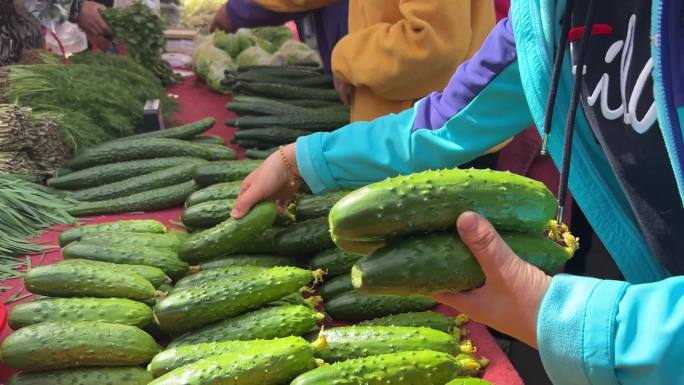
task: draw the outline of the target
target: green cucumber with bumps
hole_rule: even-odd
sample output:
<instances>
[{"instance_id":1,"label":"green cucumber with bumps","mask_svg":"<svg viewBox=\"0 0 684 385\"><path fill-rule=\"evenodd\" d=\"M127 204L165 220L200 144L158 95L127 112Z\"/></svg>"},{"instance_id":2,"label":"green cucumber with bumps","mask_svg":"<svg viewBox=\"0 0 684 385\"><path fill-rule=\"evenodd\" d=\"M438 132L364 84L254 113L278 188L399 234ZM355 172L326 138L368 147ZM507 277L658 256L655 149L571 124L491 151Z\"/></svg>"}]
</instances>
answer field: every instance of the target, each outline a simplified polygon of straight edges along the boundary
<instances>
[{"instance_id":1,"label":"green cucumber with bumps","mask_svg":"<svg viewBox=\"0 0 684 385\"><path fill-rule=\"evenodd\" d=\"M475 377L460 377L451 381L444 385L493 385L493 384L483 379Z\"/></svg>"},{"instance_id":2,"label":"green cucumber with bumps","mask_svg":"<svg viewBox=\"0 0 684 385\"><path fill-rule=\"evenodd\" d=\"M460 354L460 340L447 333L429 328L396 326L346 326L322 330L317 341L313 343L315 356L329 363L375 355L408 351L429 350L451 354Z\"/></svg>"},{"instance_id":3,"label":"green cucumber with bumps","mask_svg":"<svg viewBox=\"0 0 684 385\"><path fill-rule=\"evenodd\" d=\"M81 241L90 242L98 242L110 244L125 244L129 246L139 246L173 251L177 251L180 247L183 240L170 232L166 234L143 233L129 232L116 232L105 232L85 235L80 238Z\"/></svg>"},{"instance_id":4,"label":"green cucumber with bumps","mask_svg":"<svg viewBox=\"0 0 684 385\"><path fill-rule=\"evenodd\" d=\"M154 211L169 208L183 203L189 195L198 189L198 185L192 180L186 182L170 186L158 188L134 194L124 197L92 202L84 202L76 205L68 209L69 214L76 216L83 216L107 214Z\"/></svg>"},{"instance_id":5,"label":"green cucumber with bumps","mask_svg":"<svg viewBox=\"0 0 684 385\"><path fill-rule=\"evenodd\" d=\"M112 263L86 259L78 259L79 263L88 263L94 266L99 266L105 268L112 268L137 274L141 276L151 283L155 288L159 288L161 286L172 282L171 278L162 270L156 267L144 265L126 264Z\"/></svg>"},{"instance_id":6,"label":"green cucumber with bumps","mask_svg":"<svg viewBox=\"0 0 684 385\"><path fill-rule=\"evenodd\" d=\"M273 346L277 347L290 345L294 343L300 344L304 341L301 337L291 336L290 337L271 339L267 340L263 339L259 339L247 341L234 341L212 342L186 346L181 346L168 349L156 355L152 360L148 366L148 370L154 377L158 377L178 368L210 357L235 353L245 350L260 350L267 351Z\"/></svg>"},{"instance_id":7,"label":"green cucumber with bumps","mask_svg":"<svg viewBox=\"0 0 684 385\"><path fill-rule=\"evenodd\" d=\"M130 246L123 244L111 244L99 242L78 241L70 244L65 247L62 252L65 259L83 259L94 260L103 262L153 266L162 270L172 278L178 278L188 273L189 269L189 265L185 262L180 260L174 251L138 246Z\"/></svg>"},{"instance_id":8,"label":"green cucumber with bumps","mask_svg":"<svg viewBox=\"0 0 684 385\"><path fill-rule=\"evenodd\" d=\"M307 306L301 305L281 305L283 306L266 307L212 324L196 330L191 331L172 340L168 347L185 346L211 342L230 341L242 341L258 339L270 339L301 335L317 328L318 323L324 319L324 315Z\"/></svg>"},{"instance_id":9,"label":"green cucumber with bumps","mask_svg":"<svg viewBox=\"0 0 684 385\"><path fill-rule=\"evenodd\" d=\"M232 89L235 94L253 96L258 96L272 98L313 99L318 99L328 101L339 101L339 96L336 90L332 89L323 89L308 87L303 87L269 83L237 82Z\"/></svg>"},{"instance_id":10,"label":"green cucumber with bumps","mask_svg":"<svg viewBox=\"0 0 684 385\"><path fill-rule=\"evenodd\" d=\"M365 321L358 323L359 326L402 326L425 327L460 336L459 322L455 318L433 311L426 311L422 312L409 312L386 316Z\"/></svg>"},{"instance_id":11,"label":"green cucumber with bumps","mask_svg":"<svg viewBox=\"0 0 684 385\"><path fill-rule=\"evenodd\" d=\"M288 144L296 141L298 137L310 135L311 132L303 130L277 126L273 127L268 127L260 126L258 127L249 129L241 128L235 134L235 140L239 142L248 141L257 141L261 143L269 143L271 148L276 145Z\"/></svg>"},{"instance_id":12,"label":"green cucumber with bumps","mask_svg":"<svg viewBox=\"0 0 684 385\"><path fill-rule=\"evenodd\" d=\"M63 247L71 242L80 240L84 236L101 233L110 232L124 232L151 233L162 234L167 232L167 227L160 222L155 220L125 220L119 221L80 226L61 232L58 239L59 246Z\"/></svg>"},{"instance_id":13,"label":"green cucumber with bumps","mask_svg":"<svg viewBox=\"0 0 684 385\"><path fill-rule=\"evenodd\" d=\"M212 153L204 145L193 143L178 139L158 138L146 138L133 141L128 140L120 141L108 142L85 150L67 162L68 167L77 170L105 164L142 159L159 158L176 156L181 156L199 158L209 160L213 160Z\"/></svg>"},{"instance_id":14,"label":"green cucumber with bumps","mask_svg":"<svg viewBox=\"0 0 684 385\"><path fill-rule=\"evenodd\" d=\"M230 218L235 199L221 199L208 201L186 208L181 215L181 220L183 224L194 228L210 228Z\"/></svg>"},{"instance_id":15,"label":"green cucumber with bumps","mask_svg":"<svg viewBox=\"0 0 684 385\"><path fill-rule=\"evenodd\" d=\"M331 299L340 294L354 290L353 285L351 281L351 275L348 273L334 277L325 280L323 284L320 287L319 295L326 301Z\"/></svg>"},{"instance_id":16,"label":"green cucumber with bumps","mask_svg":"<svg viewBox=\"0 0 684 385\"><path fill-rule=\"evenodd\" d=\"M209 201L227 199L235 199L238 195L242 181L234 181L232 182L226 182L214 184L199 190L190 195L186 201L186 207L190 207Z\"/></svg>"},{"instance_id":17,"label":"green cucumber with bumps","mask_svg":"<svg viewBox=\"0 0 684 385\"><path fill-rule=\"evenodd\" d=\"M196 143L205 147L210 153L210 160L215 161L222 161L237 160L237 153L233 149L228 147L224 144L218 145L219 144L214 144Z\"/></svg>"},{"instance_id":18,"label":"green cucumber with bumps","mask_svg":"<svg viewBox=\"0 0 684 385\"><path fill-rule=\"evenodd\" d=\"M336 203L351 191L346 190L339 191L335 191L320 195L305 195L296 203L296 213L295 215L298 220L305 220L327 216L332 208Z\"/></svg>"},{"instance_id":19,"label":"green cucumber with bumps","mask_svg":"<svg viewBox=\"0 0 684 385\"><path fill-rule=\"evenodd\" d=\"M256 160L246 160L234 161L229 160L225 161L219 161L197 166L195 169L193 177L201 186L207 186L223 182L240 181L257 168L263 162Z\"/></svg>"},{"instance_id":20,"label":"green cucumber with bumps","mask_svg":"<svg viewBox=\"0 0 684 385\"><path fill-rule=\"evenodd\" d=\"M419 385L442 385L454 378L469 373L477 373L481 370L481 366L473 357L461 356L455 357L446 353L424 350L418 351L384 354L339 362L331 365L323 366L303 374L292 381L290 385Z\"/></svg>"},{"instance_id":21,"label":"green cucumber with bumps","mask_svg":"<svg viewBox=\"0 0 684 385\"><path fill-rule=\"evenodd\" d=\"M217 135L208 135L204 136L197 136L191 139L190 141L195 143L206 144L211 144L225 146L226 144L225 140L221 137Z\"/></svg>"},{"instance_id":22,"label":"green cucumber with bumps","mask_svg":"<svg viewBox=\"0 0 684 385\"><path fill-rule=\"evenodd\" d=\"M174 289L175 290L192 287L200 287L205 283L217 280L228 280L247 273L254 273L266 269L266 267L250 266L232 266L199 271L199 272L189 275L181 279L175 284Z\"/></svg>"},{"instance_id":23,"label":"green cucumber with bumps","mask_svg":"<svg viewBox=\"0 0 684 385\"><path fill-rule=\"evenodd\" d=\"M157 294L153 285L139 274L133 273L125 267L118 268L93 264L88 261L72 260L66 260L50 265L34 267L24 275L24 284L27 290L35 294L58 297L104 297L127 298L142 301L153 300Z\"/></svg>"},{"instance_id":24,"label":"green cucumber with bumps","mask_svg":"<svg viewBox=\"0 0 684 385\"><path fill-rule=\"evenodd\" d=\"M221 384L244 385L279 385L285 383L300 374L313 369L317 366L317 362L313 357L311 345L303 340L281 345L274 344L268 351L262 348L248 349L229 354L210 357L178 368L152 381L149 385L200 385Z\"/></svg>"},{"instance_id":25,"label":"green cucumber with bumps","mask_svg":"<svg viewBox=\"0 0 684 385\"><path fill-rule=\"evenodd\" d=\"M71 321L69 322L45 322L25 327L8 336L1 345L3 363L11 368L26 370L47 370L91 366L133 366L149 362L161 349L152 337L137 327L117 324L81 321Z\"/></svg>"},{"instance_id":26,"label":"green cucumber with bumps","mask_svg":"<svg viewBox=\"0 0 684 385\"><path fill-rule=\"evenodd\" d=\"M269 227L262 232L254 236L251 242L243 245L238 252L248 254L262 254L266 253L271 254L276 254L275 238L282 228L278 227ZM278 215L274 221L274 225L284 216Z\"/></svg>"},{"instance_id":27,"label":"green cucumber with bumps","mask_svg":"<svg viewBox=\"0 0 684 385\"><path fill-rule=\"evenodd\" d=\"M203 160L199 158L185 157L168 157L129 161L100 165L73 172L67 175L52 178L47 180L48 186L55 188L69 190L75 190L95 187L127 179L157 171L167 169L172 167Z\"/></svg>"},{"instance_id":28,"label":"green cucumber with bumps","mask_svg":"<svg viewBox=\"0 0 684 385\"><path fill-rule=\"evenodd\" d=\"M476 211L488 219L497 229L542 234L555 214L557 202L552 193L540 182L507 172L472 169L453 169L449 170L428 171L392 178L366 186L352 192L335 204L329 215L332 236L335 240L360 241L375 241L395 238L411 234L428 233L453 227L456 218L465 211Z\"/></svg>"},{"instance_id":29,"label":"green cucumber with bumps","mask_svg":"<svg viewBox=\"0 0 684 385\"><path fill-rule=\"evenodd\" d=\"M165 138L189 140L206 131L214 125L215 121L214 117L208 117L190 123L175 127L166 129L153 131L139 134L118 139L115 141L126 141L153 138Z\"/></svg>"},{"instance_id":30,"label":"green cucumber with bumps","mask_svg":"<svg viewBox=\"0 0 684 385\"><path fill-rule=\"evenodd\" d=\"M241 252L246 246L254 242L254 237L270 228L276 217L276 206L274 202L268 201L255 205L248 214L238 220L230 218L214 227L209 229L192 234L186 241L179 251L180 258L186 261L200 261L228 254Z\"/></svg>"},{"instance_id":31,"label":"green cucumber with bumps","mask_svg":"<svg viewBox=\"0 0 684 385\"><path fill-rule=\"evenodd\" d=\"M98 368L88 368L66 369L41 372L24 372L18 373L9 379L6 385L48 385L52 384L67 385L103 385L108 384L115 385L146 385L153 380L152 375L142 368L138 367L100 367Z\"/></svg>"},{"instance_id":32,"label":"green cucumber with bumps","mask_svg":"<svg viewBox=\"0 0 684 385\"><path fill-rule=\"evenodd\" d=\"M275 242L275 247L277 252L284 255L300 257L306 257L320 251L334 247L333 241L330 235L327 218L323 217L295 223L295 224L282 230L276 235Z\"/></svg>"},{"instance_id":33,"label":"green cucumber with bumps","mask_svg":"<svg viewBox=\"0 0 684 385\"><path fill-rule=\"evenodd\" d=\"M359 291L371 294L391 294L396 295L429 294L439 292L458 292L476 288L484 285L485 277L477 261L468 248L454 232L445 232L410 238L399 241L374 252L358 261L352 269L352 282ZM549 274L555 272L563 266L571 256L566 249L545 237L521 233L502 233L502 238L518 256Z\"/></svg>"},{"instance_id":34,"label":"green cucumber with bumps","mask_svg":"<svg viewBox=\"0 0 684 385\"><path fill-rule=\"evenodd\" d=\"M75 191L72 195L72 198L84 202L98 201L123 197L150 190L169 186L185 182L192 179L192 177L195 165L206 162L203 160L189 161L185 164L176 166L166 169L160 170L104 185L82 190Z\"/></svg>"},{"instance_id":35,"label":"green cucumber with bumps","mask_svg":"<svg viewBox=\"0 0 684 385\"><path fill-rule=\"evenodd\" d=\"M40 300L17 304L11 311L8 318L8 324L14 330L42 322L55 322L88 321L123 324L142 328L152 321L152 309L143 303L123 298L46 298Z\"/></svg>"},{"instance_id":36,"label":"green cucumber with bumps","mask_svg":"<svg viewBox=\"0 0 684 385\"><path fill-rule=\"evenodd\" d=\"M157 303L154 309L156 319L163 330L171 334L176 335L255 309L284 297L308 285L311 281L320 279L321 273L293 267L275 267L248 274L237 276L221 285L204 288L194 287L172 293Z\"/></svg>"},{"instance_id":37,"label":"green cucumber with bumps","mask_svg":"<svg viewBox=\"0 0 684 385\"><path fill-rule=\"evenodd\" d=\"M337 248L332 248L334 249L325 250L315 255L311 260L309 264L312 269L322 269L326 271L326 277L335 277L344 274L348 274L353 266L361 257L357 255L349 253Z\"/></svg>"},{"instance_id":38,"label":"green cucumber with bumps","mask_svg":"<svg viewBox=\"0 0 684 385\"><path fill-rule=\"evenodd\" d=\"M353 241L338 239L333 240L338 248L346 252L360 256L364 256L369 254L383 247L387 243L383 240L377 241Z\"/></svg>"},{"instance_id":39,"label":"green cucumber with bumps","mask_svg":"<svg viewBox=\"0 0 684 385\"><path fill-rule=\"evenodd\" d=\"M299 266L298 262L288 257L275 255L245 254L239 255L230 255L200 262L198 265L201 270L213 269L222 267L245 266L260 266L264 267L287 266Z\"/></svg>"},{"instance_id":40,"label":"green cucumber with bumps","mask_svg":"<svg viewBox=\"0 0 684 385\"><path fill-rule=\"evenodd\" d=\"M262 160L266 159L276 151L277 151L277 148L273 147L275 148L263 149L265 150L251 149L246 149L245 152L245 157L248 159L258 160Z\"/></svg>"},{"instance_id":41,"label":"green cucumber with bumps","mask_svg":"<svg viewBox=\"0 0 684 385\"><path fill-rule=\"evenodd\" d=\"M411 296L407 297L383 295L369 295L354 291L350 292L345 292L337 295L325 303L325 312L337 321L361 321L393 314L397 314L412 311L424 311L433 308L437 303L428 297L422 296Z\"/></svg>"}]
</instances>

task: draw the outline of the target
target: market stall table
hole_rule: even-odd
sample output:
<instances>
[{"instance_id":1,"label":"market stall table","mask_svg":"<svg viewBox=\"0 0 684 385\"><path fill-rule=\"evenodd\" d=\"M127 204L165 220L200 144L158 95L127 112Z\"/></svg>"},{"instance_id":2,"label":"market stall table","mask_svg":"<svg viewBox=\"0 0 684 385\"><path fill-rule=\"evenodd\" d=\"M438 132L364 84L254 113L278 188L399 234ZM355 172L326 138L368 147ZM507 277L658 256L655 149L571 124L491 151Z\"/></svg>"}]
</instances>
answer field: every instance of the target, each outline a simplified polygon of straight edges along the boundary
<instances>
[{"instance_id":1,"label":"market stall table","mask_svg":"<svg viewBox=\"0 0 684 385\"><path fill-rule=\"evenodd\" d=\"M182 124L210 116L216 118L216 125L206 133L221 136L228 142L233 135L235 129L225 127L223 122L227 118L235 116L224 108L230 97L209 92L207 88L197 83L195 78L189 78L182 83L167 90L172 94L177 95L180 108L176 119ZM468 336L477 348L477 356L484 356L490 360L490 366L486 369L484 378L496 385L523 385L523 382L504 353L484 326L471 321L463 327L469 331ZM109 222L126 219L155 219L172 226L174 222L178 223L182 211L180 207L155 212L118 215L112 215L84 218L83 223ZM11 288L0 295L0 301L4 302L21 290L19 297L27 294L20 279L15 279L1 283ZM33 266L49 264L62 259L60 251L54 251L41 255L35 255L31 257ZM57 227L39 236L38 241L48 246L57 245L57 237L64 228ZM0 364L0 384L4 384L14 371ZM455 315L455 311L441 305L438 310L447 314ZM3 339L13 331L5 324L0 339ZM32 295L7 306L8 311L18 303L32 300Z\"/></svg>"}]
</instances>

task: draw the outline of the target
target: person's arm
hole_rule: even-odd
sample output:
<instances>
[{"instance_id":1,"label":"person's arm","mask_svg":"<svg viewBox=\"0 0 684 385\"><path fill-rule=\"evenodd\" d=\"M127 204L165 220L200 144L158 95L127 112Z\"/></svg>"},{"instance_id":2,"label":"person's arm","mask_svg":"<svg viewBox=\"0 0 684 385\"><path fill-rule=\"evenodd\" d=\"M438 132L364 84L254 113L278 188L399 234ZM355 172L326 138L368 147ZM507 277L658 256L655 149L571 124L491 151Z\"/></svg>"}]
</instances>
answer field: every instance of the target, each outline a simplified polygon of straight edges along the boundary
<instances>
[{"instance_id":1,"label":"person's arm","mask_svg":"<svg viewBox=\"0 0 684 385\"><path fill-rule=\"evenodd\" d=\"M267 9L278 12L303 12L310 11L325 7L340 1L341 0L251 0L254 2Z\"/></svg>"},{"instance_id":2,"label":"person's arm","mask_svg":"<svg viewBox=\"0 0 684 385\"><path fill-rule=\"evenodd\" d=\"M217 14L217 20L221 17L226 20L213 23L222 29L230 32L242 28L252 28L264 26L271 26L280 25L289 21L298 19L305 16L307 12L298 12L292 11L288 12L272 10L261 5L257 2L252 0L230 0Z\"/></svg>"},{"instance_id":3,"label":"person's arm","mask_svg":"<svg viewBox=\"0 0 684 385\"><path fill-rule=\"evenodd\" d=\"M398 2L402 19L395 23L378 23L350 33L339 41L333 52L332 59L333 74L341 81L356 87L369 87L376 95L389 100L414 100L441 88L448 81L457 65L478 49L481 43L495 23L493 1L467 0L403 0Z\"/></svg>"},{"instance_id":4,"label":"person's arm","mask_svg":"<svg viewBox=\"0 0 684 385\"><path fill-rule=\"evenodd\" d=\"M668 385L684 383L684 371L682 367L684 356L684 277L677 277L649 284L631 285L624 282L561 275L554 278L540 308L537 329L540 353L546 370L555 385L608 384L635 385Z\"/></svg>"},{"instance_id":5,"label":"person's arm","mask_svg":"<svg viewBox=\"0 0 684 385\"><path fill-rule=\"evenodd\" d=\"M398 114L387 115L370 122L356 122L330 133L320 133L298 138L296 145L296 158L300 174L314 192L360 186L393 176L437 168L454 167L475 158L493 146L504 141L529 126L532 122L520 81L514 41L509 20L501 21L489 35L482 47L474 57L460 66L444 91L432 94L418 102L415 107Z\"/></svg>"}]
</instances>

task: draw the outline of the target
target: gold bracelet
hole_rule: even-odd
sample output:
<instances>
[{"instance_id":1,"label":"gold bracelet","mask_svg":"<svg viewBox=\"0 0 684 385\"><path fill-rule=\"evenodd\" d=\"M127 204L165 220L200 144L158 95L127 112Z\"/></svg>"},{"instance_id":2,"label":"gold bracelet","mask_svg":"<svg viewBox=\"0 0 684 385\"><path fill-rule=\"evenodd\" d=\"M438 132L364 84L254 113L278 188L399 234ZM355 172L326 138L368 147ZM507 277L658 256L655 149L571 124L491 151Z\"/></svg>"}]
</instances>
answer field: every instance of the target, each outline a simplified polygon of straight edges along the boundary
<instances>
[{"instance_id":1,"label":"gold bracelet","mask_svg":"<svg viewBox=\"0 0 684 385\"><path fill-rule=\"evenodd\" d=\"M301 178L298 174L298 173L294 171L294 168L289 161L286 156L283 150L284 146L280 145L278 149L280 155L282 160L286 167L293 176L293 178L290 183L293 188L301 179Z\"/></svg>"}]
</instances>

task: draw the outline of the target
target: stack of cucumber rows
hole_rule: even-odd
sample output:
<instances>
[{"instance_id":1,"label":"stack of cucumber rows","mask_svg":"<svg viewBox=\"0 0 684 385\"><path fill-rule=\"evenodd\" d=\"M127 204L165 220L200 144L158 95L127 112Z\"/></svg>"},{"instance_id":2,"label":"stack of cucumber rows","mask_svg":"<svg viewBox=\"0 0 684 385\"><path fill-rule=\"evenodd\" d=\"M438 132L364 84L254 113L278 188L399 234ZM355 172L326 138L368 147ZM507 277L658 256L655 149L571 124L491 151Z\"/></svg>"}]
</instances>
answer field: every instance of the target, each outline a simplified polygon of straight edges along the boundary
<instances>
[{"instance_id":1,"label":"stack of cucumber rows","mask_svg":"<svg viewBox=\"0 0 684 385\"><path fill-rule=\"evenodd\" d=\"M214 118L206 118L187 125L118 139L89 148L78 154L66 163L66 168L59 171L56 176L48 180L48 185L57 189L69 190L70 196L81 203L74 206L68 211L73 215L79 216L156 210L175 206L183 202L199 186L193 179L193 172L198 165L209 164L236 159L236 153L226 146L221 138L213 136L197 136L214 125Z\"/></svg>"},{"instance_id":2,"label":"stack of cucumber rows","mask_svg":"<svg viewBox=\"0 0 684 385\"><path fill-rule=\"evenodd\" d=\"M235 142L249 151L245 154L251 158L262 158L273 152L274 147L293 142L299 137L318 131L331 131L349 123L350 116L349 109L341 103L333 85L331 75L321 73L319 69L302 67L286 67L277 67L255 68L238 72L229 73L225 81L232 85L233 99L227 105L227 109L237 114L239 118L226 120L226 125L236 127Z\"/></svg>"}]
</instances>

